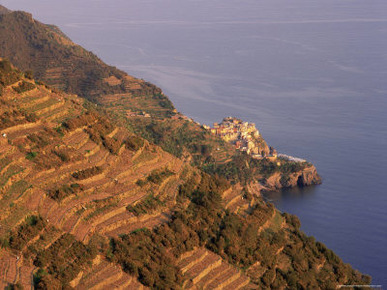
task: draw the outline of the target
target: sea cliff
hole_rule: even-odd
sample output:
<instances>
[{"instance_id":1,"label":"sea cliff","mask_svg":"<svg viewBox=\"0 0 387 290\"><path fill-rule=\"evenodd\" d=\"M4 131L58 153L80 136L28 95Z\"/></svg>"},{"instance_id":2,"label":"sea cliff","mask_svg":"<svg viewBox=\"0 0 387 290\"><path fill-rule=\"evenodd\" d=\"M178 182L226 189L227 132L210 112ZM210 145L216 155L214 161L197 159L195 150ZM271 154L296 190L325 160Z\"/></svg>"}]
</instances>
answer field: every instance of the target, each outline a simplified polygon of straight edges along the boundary
<instances>
[{"instance_id":1,"label":"sea cliff","mask_svg":"<svg viewBox=\"0 0 387 290\"><path fill-rule=\"evenodd\" d=\"M299 171L286 175L280 173L276 173L271 176L265 180L264 185L267 188L264 190L276 190L284 188L295 187L299 186L300 187L315 185L321 184L322 180L317 171L314 165L309 165Z\"/></svg>"}]
</instances>

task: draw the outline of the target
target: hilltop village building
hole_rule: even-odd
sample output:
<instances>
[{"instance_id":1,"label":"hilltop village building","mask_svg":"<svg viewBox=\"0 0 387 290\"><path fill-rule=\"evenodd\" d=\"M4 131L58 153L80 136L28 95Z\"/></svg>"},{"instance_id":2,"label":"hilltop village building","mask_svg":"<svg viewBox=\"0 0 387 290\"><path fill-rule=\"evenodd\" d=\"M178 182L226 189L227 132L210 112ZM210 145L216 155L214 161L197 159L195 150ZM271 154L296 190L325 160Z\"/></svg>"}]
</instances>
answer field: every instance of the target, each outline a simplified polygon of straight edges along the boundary
<instances>
[{"instance_id":1,"label":"hilltop village building","mask_svg":"<svg viewBox=\"0 0 387 290\"><path fill-rule=\"evenodd\" d=\"M244 151L249 154L256 158L260 158L265 157L264 151L259 147L259 143L260 133L256 128L254 123L244 122L242 120L232 117L228 117L223 119L222 123L214 123L213 128L210 128L211 132L216 135L220 137L224 140L234 145L237 150ZM270 153L267 157L277 157L277 153L274 148L270 148Z\"/></svg>"}]
</instances>

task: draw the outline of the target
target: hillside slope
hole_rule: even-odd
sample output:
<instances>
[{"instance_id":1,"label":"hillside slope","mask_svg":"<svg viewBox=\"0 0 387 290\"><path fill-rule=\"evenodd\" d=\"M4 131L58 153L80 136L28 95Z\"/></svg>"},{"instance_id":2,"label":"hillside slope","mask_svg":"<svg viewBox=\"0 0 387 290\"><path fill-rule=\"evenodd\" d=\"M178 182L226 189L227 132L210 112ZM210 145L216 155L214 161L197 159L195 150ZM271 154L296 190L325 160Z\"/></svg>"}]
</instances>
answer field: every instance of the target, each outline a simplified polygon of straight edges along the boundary
<instances>
[{"instance_id":1,"label":"hillside slope","mask_svg":"<svg viewBox=\"0 0 387 290\"><path fill-rule=\"evenodd\" d=\"M161 94L161 90L150 83L132 77L114 67L108 66L92 53L75 44L55 26L43 24L33 19L31 14L19 11L7 13L3 6L4 13L0 14L0 55L7 58L18 67L24 71L33 71L36 78L54 87L86 98L97 102L103 96L118 98L124 96L129 100L138 96L145 98L146 107L155 107L155 112L161 116L170 114L173 107L169 100L161 95L156 99L152 99L152 96ZM160 105L168 106L167 110Z\"/></svg>"},{"instance_id":2,"label":"hillside slope","mask_svg":"<svg viewBox=\"0 0 387 290\"><path fill-rule=\"evenodd\" d=\"M69 95L35 82L29 75L12 67L8 61L0 60L0 273L0 286L46 289L58 289L62 287L139 289L145 286L153 288L221 289L242 288L327 288L332 289L341 284L368 284L371 278L353 270L323 245L300 231L297 217L278 212L272 205L264 202L255 188L238 184L232 185L225 179L203 173L170 154L138 137L94 109L94 105L74 95Z\"/></svg>"},{"instance_id":3,"label":"hillside slope","mask_svg":"<svg viewBox=\"0 0 387 290\"><path fill-rule=\"evenodd\" d=\"M193 170L185 166L182 161L124 129L116 126L93 109L93 105L74 95L68 95L36 83L14 68L6 61L0 61L0 90L1 94L0 121L0 201L0 234L4 246L23 252L27 256L37 254L39 247L47 242L29 238L43 236L47 230L54 240L67 233L80 242L89 243L97 233L107 237L115 237L139 228L151 227L168 220L170 210L174 205L179 186L185 179L184 175ZM35 227L37 223L23 225L24 221L38 216L39 230L32 235L33 231L28 229L24 237L23 230L29 226ZM29 271L34 269L30 260L26 259L17 264L18 271L22 271L20 267L28 266ZM5 281L20 281L20 277L6 274ZM138 214L129 210L128 206L140 208L144 204L144 210Z\"/></svg>"},{"instance_id":4,"label":"hillside slope","mask_svg":"<svg viewBox=\"0 0 387 290\"><path fill-rule=\"evenodd\" d=\"M75 93L93 102L97 103L108 112L111 118L119 121L121 125L151 142L160 146L166 151L178 157L182 158L212 174L222 172L226 167L233 174L232 179L237 182L255 183L260 182L264 183L267 189L275 189L287 186L316 184L320 183L320 178L312 165L304 163L302 167L284 166L277 166L275 162L268 164L264 161L256 162L248 156L243 157L249 164L243 176L234 173L237 167L235 159L239 160L238 153L235 148L188 118L176 112L173 105L160 89L150 83L134 78L115 68L107 65L92 53L75 44L56 27L51 25L46 25L34 20L30 14L23 12L14 12L6 11L0 18L0 56L8 58L13 63L24 71L32 71L36 78L56 88L62 89L69 93ZM267 182L266 171L269 166L272 173L277 172L279 176L277 182ZM267 144L262 140L263 148L268 148ZM302 178L306 171L309 179Z\"/></svg>"}]
</instances>

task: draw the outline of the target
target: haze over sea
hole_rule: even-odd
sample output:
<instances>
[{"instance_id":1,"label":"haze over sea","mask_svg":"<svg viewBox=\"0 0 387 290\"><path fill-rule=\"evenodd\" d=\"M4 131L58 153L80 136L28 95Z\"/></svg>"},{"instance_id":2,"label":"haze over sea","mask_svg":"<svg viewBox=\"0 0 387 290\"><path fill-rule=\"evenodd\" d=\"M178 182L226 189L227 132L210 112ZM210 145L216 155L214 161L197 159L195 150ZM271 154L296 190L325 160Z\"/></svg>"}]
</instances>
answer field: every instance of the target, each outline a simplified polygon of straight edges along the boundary
<instances>
[{"instance_id":1,"label":"haze over sea","mask_svg":"<svg viewBox=\"0 0 387 290\"><path fill-rule=\"evenodd\" d=\"M373 276L373 283L387 287L387 109L387 2L383 0L265 0L194 0L133 0L129 1L75 0L66 1L52 0L0 0L1 4L13 10L24 10L30 12L40 21L57 25L74 41L95 53L106 62L160 86L175 104L178 110L200 122L210 124L230 115L255 123L266 140L280 152L304 158L315 164L323 179L321 186L270 194L266 197L273 201L279 209L295 214L300 218L303 230L324 243L355 268Z\"/></svg>"}]
</instances>

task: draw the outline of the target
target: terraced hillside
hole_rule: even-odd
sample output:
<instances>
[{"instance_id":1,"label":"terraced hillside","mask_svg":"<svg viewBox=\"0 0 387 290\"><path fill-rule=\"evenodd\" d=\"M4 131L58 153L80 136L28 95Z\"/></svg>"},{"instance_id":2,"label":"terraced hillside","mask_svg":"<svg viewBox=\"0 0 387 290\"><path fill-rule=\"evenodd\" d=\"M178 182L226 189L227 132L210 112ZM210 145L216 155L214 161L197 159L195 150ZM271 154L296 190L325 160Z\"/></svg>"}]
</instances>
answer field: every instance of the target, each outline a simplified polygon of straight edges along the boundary
<instances>
[{"instance_id":1,"label":"terraced hillside","mask_svg":"<svg viewBox=\"0 0 387 290\"><path fill-rule=\"evenodd\" d=\"M57 88L62 89L68 93L74 93L96 103L107 111L112 119L119 120L122 125L151 142L158 145L171 154L189 161L193 165L198 166L211 174L222 174L226 166L226 175L238 182L248 183L261 181L272 188L302 185L318 184L321 180L312 164L303 163L301 167L294 168L292 166L282 167L278 166L274 163L268 164L252 160L249 156L242 156L250 166L244 167L244 175L236 174L238 153L233 146L228 144L185 116L176 112L173 105L160 89L150 83L134 78L119 70L104 63L92 53L75 44L56 27L52 25L46 25L34 20L30 14L22 12L12 12L2 6L0 17L0 56L7 57L21 69L33 72L37 79ZM275 170L280 177L274 182L266 182L268 170L271 175ZM302 178L307 171L309 178Z\"/></svg>"},{"instance_id":2,"label":"terraced hillside","mask_svg":"<svg viewBox=\"0 0 387 290\"><path fill-rule=\"evenodd\" d=\"M58 28L52 25L45 25L32 18L31 14L19 11L11 12L1 5L0 22L0 56L8 58L14 64L24 71L33 71L36 78L56 88L85 97L90 100L98 101L104 95L106 102L119 100L123 98L132 105L132 110L140 112L145 111L160 117L170 115L174 109L171 102L161 94L161 90L155 86L142 80L130 76L114 67L108 66L92 53L75 44Z\"/></svg>"},{"instance_id":3,"label":"terraced hillside","mask_svg":"<svg viewBox=\"0 0 387 290\"><path fill-rule=\"evenodd\" d=\"M369 277L362 275L345 264L331 251L322 244L301 232L299 221L295 216L280 213L271 205L266 203L247 188L242 188L238 185L231 187L226 181L203 175L190 178L180 187L179 195L180 207L175 208L168 223L164 223L152 230L140 230L112 239L110 246L113 261L122 265L128 273L138 276L141 283L152 288L219 289L261 289L265 288L280 289L333 289L340 285L356 283L369 283Z\"/></svg>"},{"instance_id":4,"label":"terraced hillside","mask_svg":"<svg viewBox=\"0 0 387 290\"><path fill-rule=\"evenodd\" d=\"M151 228L161 223L168 221L170 210L174 205L179 186L191 169L180 160L122 128L115 126L91 108L94 106L74 95L68 95L45 86L37 84L5 61L0 61L2 72L0 120L0 235L3 245L13 248L12 243L15 239L12 231L32 216L40 216L46 225L40 230L44 231L48 225L58 231L57 238L68 232L77 240L88 244L91 238L97 234L108 237L130 232L136 229L146 227ZM32 281L17 273L31 273L36 270L31 260L21 258L30 246L37 247L33 240L12 252L2 250L3 276L0 282L28 284ZM121 273L119 279L112 281L125 285L130 283L123 279L125 275ZM143 211L138 213L129 211L128 206L135 208L145 207ZM33 237L39 240L43 236L37 231ZM147 204L150 198L157 200L157 204Z\"/></svg>"},{"instance_id":5,"label":"terraced hillside","mask_svg":"<svg viewBox=\"0 0 387 290\"><path fill-rule=\"evenodd\" d=\"M256 285L250 284L250 278L239 270L223 260L221 257L203 248L199 248L186 253L181 256L178 262L178 266L187 278L184 284L184 289L229 289L256 288Z\"/></svg>"},{"instance_id":6,"label":"terraced hillside","mask_svg":"<svg viewBox=\"0 0 387 290\"><path fill-rule=\"evenodd\" d=\"M105 260L101 256L97 256L93 261L92 266L88 269L79 273L76 279L74 279L70 285L76 289L146 289L141 283L139 283L135 277L131 276L124 272L122 270L119 266L112 264Z\"/></svg>"},{"instance_id":7,"label":"terraced hillside","mask_svg":"<svg viewBox=\"0 0 387 290\"><path fill-rule=\"evenodd\" d=\"M354 270L323 245L301 232L298 218L279 212L259 196L259 190L318 183L320 178L311 164L286 162L279 164L266 160L254 160L243 154L237 154L233 148L210 134L193 121L173 110L173 106L157 87L108 66L92 54L71 42L58 28L39 23L26 13L8 11L0 6L0 55L7 56L24 68L33 70L36 76L54 85L55 89L33 80L31 72L23 73L12 67L8 61L0 60L0 286L46 289L72 286L79 289L125 288L130 289L143 288L219 288L330 289L343 284L368 284L371 278ZM74 92L96 103L91 103L70 93Z\"/></svg>"},{"instance_id":8,"label":"terraced hillside","mask_svg":"<svg viewBox=\"0 0 387 290\"><path fill-rule=\"evenodd\" d=\"M5 10L0 17L0 39L5 41L0 41L0 56L5 57L20 68L26 71L32 71L36 78L56 88L67 92L76 94L101 105L109 111L112 117L120 119L135 132L152 142L160 145L167 151L180 157L185 153L189 152L201 160L202 151L213 151L215 160L222 153L228 158L234 151L219 139L213 138L208 134L202 135L206 132L197 125L186 121L184 116L177 115L173 105L160 89L149 83L131 76L113 67L108 66L90 52L75 44L69 39L57 28L51 25L45 25L34 19L28 13ZM173 135L183 135L179 138L173 138ZM164 136L161 140L157 138L160 134ZM221 152L216 151L217 147L222 148ZM177 118L170 119L171 115ZM28 35L34 35L33 39ZM157 123L152 122L157 119Z\"/></svg>"},{"instance_id":9,"label":"terraced hillside","mask_svg":"<svg viewBox=\"0 0 387 290\"><path fill-rule=\"evenodd\" d=\"M7 61L0 59L0 271L0 287L18 287L42 289L66 287L101 289L119 288L136 289L144 286L152 288L263 288L312 288L342 284L369 284L369 277L362 275L343 263L334 253L299 230L299 222L296 217L280 213L261 199L258 184L241 185L237 181L233 186L224 178L209 175L189 165L189 159L184 161L141 138L109 119L105 113L96 110L97 106L74 95L69 95L35 82L28 73L23 73L16 69Z\"/></svg>"}]
</instances>

